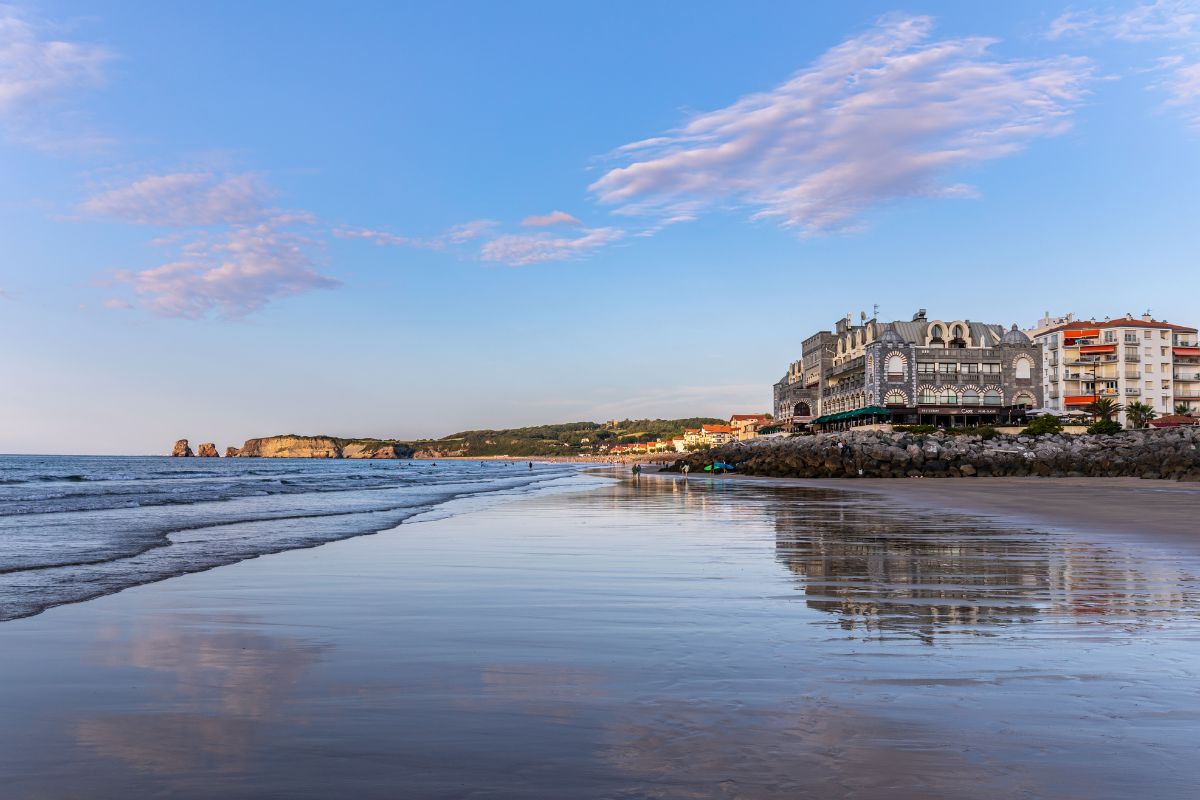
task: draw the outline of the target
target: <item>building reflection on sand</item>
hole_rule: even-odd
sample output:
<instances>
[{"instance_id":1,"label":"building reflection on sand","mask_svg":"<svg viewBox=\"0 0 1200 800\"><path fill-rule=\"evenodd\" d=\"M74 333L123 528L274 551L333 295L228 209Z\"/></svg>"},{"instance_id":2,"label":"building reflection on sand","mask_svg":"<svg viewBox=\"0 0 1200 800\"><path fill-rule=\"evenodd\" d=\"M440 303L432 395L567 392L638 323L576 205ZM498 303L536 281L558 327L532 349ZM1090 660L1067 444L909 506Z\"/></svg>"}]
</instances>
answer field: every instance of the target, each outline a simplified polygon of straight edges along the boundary
<instances>
[{"instance_id":1,"label":"building reflection on sand","mask_svg":"<svg viewBox=\"0 0 1200 800\"><path fill-rule=\"evenodd\" d=\"M1005 626L1021 623L1055 625L1055 635L1066 635L1059 623L1098 621L1108 624L1143 625L1196 603L1186 590L1189 578L1171 563L1086 543L1072 537L1002 526L979 519L933 510L921 512L886 507L874 496L803 490L802 502L778 502L770 505L776 529L776 558L799 578L809 608L836 615L842 628L880 635L891 633L914 635L926 640L946 634L998 635Z\"/></svg>"}]
</instances>

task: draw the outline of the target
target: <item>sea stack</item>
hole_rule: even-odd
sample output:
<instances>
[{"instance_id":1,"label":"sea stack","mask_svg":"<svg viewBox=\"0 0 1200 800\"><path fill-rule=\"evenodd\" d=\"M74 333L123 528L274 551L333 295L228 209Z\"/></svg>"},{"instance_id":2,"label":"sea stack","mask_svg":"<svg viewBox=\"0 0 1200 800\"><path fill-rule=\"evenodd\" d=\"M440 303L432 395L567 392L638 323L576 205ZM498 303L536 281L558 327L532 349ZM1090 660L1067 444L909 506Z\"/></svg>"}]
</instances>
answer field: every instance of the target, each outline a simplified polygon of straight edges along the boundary
<instances>
[{"instance_id":1,"label":"sea stack","mask_svg":"<svg viewBox=\"0 0 1200 800\"><path fill-rule=\"evenodd\" d=\"M197 452L198 457L211 457L215 458L219 456L215 443L209 443L203 443L199 445L198 454Z\"/></svg>"},{"instance_id":2,"label":"sea stack","mask_svg":"<svg viewBox=\"0 0 1200 800\"><path fill-rule=\"evenodd\" d=\"M235 457L239 456L240 454L239 448L231 446L226 448L225 455L226 458Z\"/></svg>"},{"instance_id":3,"label":"sea stack","mask_svg":"<svg viewBox=\"0 0 1200 800\"><path fill-rule=\"evenodd\" d=\"M186 439L180 439L175 444L171 455L174 457L192 457L194 454L189 445L189 441Z\"/></svg>"}]
</instances>

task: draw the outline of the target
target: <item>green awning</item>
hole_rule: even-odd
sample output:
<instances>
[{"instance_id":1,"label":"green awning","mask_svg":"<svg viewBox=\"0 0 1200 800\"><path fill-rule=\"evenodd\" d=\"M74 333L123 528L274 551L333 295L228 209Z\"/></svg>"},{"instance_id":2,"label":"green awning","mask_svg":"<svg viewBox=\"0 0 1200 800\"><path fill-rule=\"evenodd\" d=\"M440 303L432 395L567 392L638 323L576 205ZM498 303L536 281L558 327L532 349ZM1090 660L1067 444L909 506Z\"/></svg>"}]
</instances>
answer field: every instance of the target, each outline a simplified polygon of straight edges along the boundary
<instances>
[{"instance_id":1,"label":"green awning","mask_svg":"<svg viewBox=\"0 0 1200 800\"><path fill-rule=\"evenodd\" d=\"M871 406L822 416L812 421L812 424L820 424L857 419L866 417L885 416L890 416L890 410L886 408L878 406Z\"/></svg>"}]
</instances>

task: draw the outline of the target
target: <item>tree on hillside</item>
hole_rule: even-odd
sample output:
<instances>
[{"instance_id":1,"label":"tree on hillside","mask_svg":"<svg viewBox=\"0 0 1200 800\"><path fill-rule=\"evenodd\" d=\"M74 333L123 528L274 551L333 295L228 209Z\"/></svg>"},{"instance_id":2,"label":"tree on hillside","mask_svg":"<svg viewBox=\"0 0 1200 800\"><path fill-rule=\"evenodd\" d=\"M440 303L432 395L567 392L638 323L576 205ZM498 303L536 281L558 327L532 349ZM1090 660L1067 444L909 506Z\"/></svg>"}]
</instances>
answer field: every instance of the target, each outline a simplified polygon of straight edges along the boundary
<instances>
[{"instance_id":1,"label":"tree on hillside","mask_svg":"<svg viewBox=\"0 0 1200 800\"><path fill-rule=\"evenodd\" d=\"M1140 402L1130 403L1126 408L1127 420L1132 428L1139 429L1147 427L1148 423L1157 417L1157 413L1151 405Z\"/></svg>"},{"instance_id":2,"label":"tree on hillside","mask_svg":"<svg viewBox=\"0 0 1200 800\"><path fill-rule=\"evenodd\" d=\"M1110 398L1098 398L1083 409L1097 420L1111 421L1115 417L1119 415L1124 408L1123 405Z\"/></svg>"}]
</instances>

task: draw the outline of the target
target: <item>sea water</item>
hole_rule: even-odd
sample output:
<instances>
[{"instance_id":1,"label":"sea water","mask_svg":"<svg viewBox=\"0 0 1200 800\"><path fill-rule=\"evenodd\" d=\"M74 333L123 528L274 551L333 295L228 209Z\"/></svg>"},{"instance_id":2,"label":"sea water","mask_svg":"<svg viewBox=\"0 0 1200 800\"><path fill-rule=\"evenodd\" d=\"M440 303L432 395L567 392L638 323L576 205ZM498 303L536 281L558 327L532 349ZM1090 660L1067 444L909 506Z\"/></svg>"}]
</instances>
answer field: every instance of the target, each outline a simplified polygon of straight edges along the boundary
<instances>
[{"instance_id":1,"label":"sea water","mask_svg":"<svg viewBox=\"0 0 1200 800\"><path fill-rule=\"evenodd\" d=\"M476 461L256 459L68 456L0 456L0 621L31 615L56 605L89 599L141 584L259 556L389 529L461 497L517 495L568 482L580 473L577 464L536 464L530 469L527 461Z\"/></svg>"}]
</instances>

